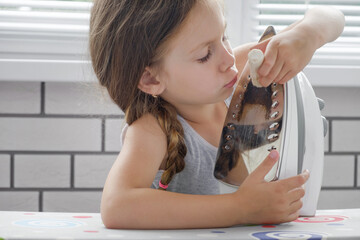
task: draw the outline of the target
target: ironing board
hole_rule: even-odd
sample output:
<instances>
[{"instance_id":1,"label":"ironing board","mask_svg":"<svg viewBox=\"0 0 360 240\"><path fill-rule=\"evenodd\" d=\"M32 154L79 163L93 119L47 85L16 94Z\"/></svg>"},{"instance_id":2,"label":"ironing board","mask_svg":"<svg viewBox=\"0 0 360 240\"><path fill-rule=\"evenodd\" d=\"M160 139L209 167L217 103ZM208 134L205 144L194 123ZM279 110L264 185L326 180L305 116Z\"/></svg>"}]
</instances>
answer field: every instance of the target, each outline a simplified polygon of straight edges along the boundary
<instances>
[{"instance_id":1,"label":"ironing board","mask_svg":"<svg viewBox=\"0 0 360 240\"><path fill-rule=\"evenodd\" d=\"M360 239L360 209L341 209L339 210L318 210L315 217L302 217L293 222L276 225L258 225L236 226L228 228L206 229L176 230L116 230L106 229L102 223L101 218L99 213L64 213L42 212L20 212L0 211L0 240L21 239L72 239L76 240L81 239Z\"/></svg>"}]
</instances>

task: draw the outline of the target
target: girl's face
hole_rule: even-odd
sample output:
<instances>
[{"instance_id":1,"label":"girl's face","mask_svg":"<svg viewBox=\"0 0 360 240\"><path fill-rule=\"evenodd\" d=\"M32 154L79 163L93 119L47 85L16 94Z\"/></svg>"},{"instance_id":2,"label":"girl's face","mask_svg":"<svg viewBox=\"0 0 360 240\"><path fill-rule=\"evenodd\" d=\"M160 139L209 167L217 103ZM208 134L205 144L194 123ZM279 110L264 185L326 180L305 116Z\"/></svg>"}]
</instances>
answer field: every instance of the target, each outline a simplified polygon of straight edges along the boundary
<instances>
[{"instance_id":1,"label":"girl's face","mask_svg":"<svg viewBox=\"0 0 360 240\"><path fill-rule=\"evenodd\" d=\"M226 23L222 12L222 8L216 0L208 0L206 4L197 4L190 12L184 24L176 35L169 43L168 50L163 59L160 72L158 76L159 80L165 84L165 89L161 95L165 99L177 107L181 105L207 104L222 101L231 95L233 87L237 80L237 70L235 66L235 59L230 45L225 35Z\"/></svg>"}]
</instances>

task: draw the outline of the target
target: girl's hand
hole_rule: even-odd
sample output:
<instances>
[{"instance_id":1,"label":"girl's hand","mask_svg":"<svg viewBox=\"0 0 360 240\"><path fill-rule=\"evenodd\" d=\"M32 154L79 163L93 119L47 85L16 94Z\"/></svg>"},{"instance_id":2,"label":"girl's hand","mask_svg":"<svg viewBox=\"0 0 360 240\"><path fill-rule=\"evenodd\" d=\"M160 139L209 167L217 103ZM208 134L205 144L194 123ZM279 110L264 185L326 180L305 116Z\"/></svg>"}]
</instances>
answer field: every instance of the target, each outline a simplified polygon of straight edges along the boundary
<instances>
[{"instance_id":1,"label":"girl's hand","mask_svg":"<svg viewBox=\"0 0 360 240\"><path fill-rule=\"evenodd\" d=\"M238 199L238 205L241 212L239 216L239 223L251 223L256 224L273 223L273 224L292 221L298 218L300 208L302 207L302 203L301 199L305 193L303 186L309 177L308 171L290 178L267 183L264 179L265 175L270 171L273 166L277 161L279 156L278 152L274 149L256 170L250 174L239 188L234 194Z\"/></svg>"},{"instance_id":2,"label":"girl's hand","mask_svg":"<svg viewBox=\"0 0 360 240\"><path fill-rule=\"evenodd\" d=\"M312 34L311 31L306 30L303 28L293 28L293 29L280 33L256 45L252 49L256 48L262 50L264 53L264 60L262 64L258 69L259 81L263 86L267 86L273 82L281 83L282 84L291 79L308 64L317 48L316 40L316 34Z\"/></svg>"}]
</instances>

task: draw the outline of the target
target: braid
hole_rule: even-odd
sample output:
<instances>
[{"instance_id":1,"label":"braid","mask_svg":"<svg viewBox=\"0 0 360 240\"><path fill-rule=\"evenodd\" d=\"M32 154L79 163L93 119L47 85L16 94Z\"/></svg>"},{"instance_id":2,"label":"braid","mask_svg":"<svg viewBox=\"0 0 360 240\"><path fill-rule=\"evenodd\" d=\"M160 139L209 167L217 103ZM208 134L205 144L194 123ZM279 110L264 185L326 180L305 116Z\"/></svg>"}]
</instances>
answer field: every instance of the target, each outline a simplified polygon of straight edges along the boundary
<instances>
[{"instance_id":1,"label":"braid","mask_svg":"<svg viewBox=\"0 0 360 240\"><path fill-rule=\"evenodd\" d=\"M184 158L187 151L184 140L184 132L181 124L177 119L176 109L169 103L159 97L155 98L139 89L138 85L144 71L147 66L157 69L161 69L161 63L168 49L170 43L185 21L192 8L202 0L126 0L95 0L91 11L90 24L89 46L93 68L101 85L106 87L112 100L125 112L125 119L129 125L146 114L151 114L156 117L167 138L167 151L165 171L162 176L161 181L165 186L170 182L175 174L182 171L185 166Z\"/></svg>"},{"instance_id":2,"label":"braid","mask_svg":"<svg viewBox=\"0 0 360 240\"><path fill-rule=\"evenodd\" d=\"M187 149L184 140L184 132L183 128L181 124L177 118L177 113L175 108L164 100L159 97L159 104L157 104L157 111L156 116L158 120L160 125L167 137L167 153L165 170L161 178L161 183L165 185L169 184L173 178L175 174L180 172L184 169L185 165L184 159L187 152Z\"/></svg>"}]
</instances>

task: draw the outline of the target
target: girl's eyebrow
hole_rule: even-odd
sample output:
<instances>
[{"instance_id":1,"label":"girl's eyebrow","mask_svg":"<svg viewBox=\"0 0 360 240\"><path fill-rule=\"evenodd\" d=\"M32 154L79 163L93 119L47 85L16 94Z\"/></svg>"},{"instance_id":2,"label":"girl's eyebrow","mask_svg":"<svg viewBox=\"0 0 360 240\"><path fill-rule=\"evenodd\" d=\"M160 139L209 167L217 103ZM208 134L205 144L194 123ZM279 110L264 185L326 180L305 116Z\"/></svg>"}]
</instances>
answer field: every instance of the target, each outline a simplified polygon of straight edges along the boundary
<instances>
[{"instance_id":1,"label":"girl's eyebrow","mask_svg":"<svg viewBox=\"0 0 360 240\"><path fill-rule=\"evenodd\" d=\"M208 41L207 41L200 44L189 52L190 53L192 53L199 49L200 49L208 45L214 41L212 40ZM224 33L227 27L227 23L228 22L224 21Z\"/></svg>"}]
</instances>

